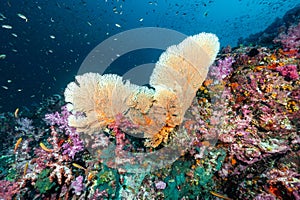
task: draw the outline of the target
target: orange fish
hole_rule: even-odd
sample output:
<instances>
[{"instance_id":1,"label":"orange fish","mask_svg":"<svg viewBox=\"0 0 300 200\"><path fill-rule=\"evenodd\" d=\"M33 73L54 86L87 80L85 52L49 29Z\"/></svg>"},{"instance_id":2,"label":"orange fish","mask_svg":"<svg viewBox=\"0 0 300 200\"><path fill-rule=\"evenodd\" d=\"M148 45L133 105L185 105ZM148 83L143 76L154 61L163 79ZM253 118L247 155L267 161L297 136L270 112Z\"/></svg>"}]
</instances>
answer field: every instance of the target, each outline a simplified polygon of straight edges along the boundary
<instances>
[{"instance_id":1,"label":"orange fish","mask_svg":"<svg viewBox=\"0 0 300 200\"><path fill-rule=\"evenodd\" d=\"M22 141L22 138L19 138L16 143L14 148L14 152L15 154L18 147Z\"/></svg>"}]
</instances>

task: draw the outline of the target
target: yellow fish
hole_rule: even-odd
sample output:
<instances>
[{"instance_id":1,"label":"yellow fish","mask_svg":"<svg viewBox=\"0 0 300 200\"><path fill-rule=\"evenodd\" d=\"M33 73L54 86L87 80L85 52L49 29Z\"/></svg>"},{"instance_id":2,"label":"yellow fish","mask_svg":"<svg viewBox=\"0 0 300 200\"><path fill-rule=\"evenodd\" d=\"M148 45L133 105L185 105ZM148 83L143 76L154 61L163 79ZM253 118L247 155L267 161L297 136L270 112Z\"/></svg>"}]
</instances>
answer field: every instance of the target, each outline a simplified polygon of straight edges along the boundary
<instances>
[{"instance_id":1,"label":"yellow fish","mask_svg":"<svg viewBox=\"0 0 300 200\"><path fill-rule=\"evenodd\" d=\"M27 161L24 168L23 175L25 176L27 172L29 163Z\"/></svg>"},{"instance_id":2,"label":"yellow fish","mask_svg":"<svg viewBox=\"0 0 300 200\"><path fill-rule=\"evenodd\" d=\"M221 194L211 191L210 192L211 194L219 198L227 200L232 200L232 199Z\"/></svg>"},{"instance_id":3,"label":"yellow fish","mask_svg":"<svg viewBox=\"0 0 300 200\"><path fill-rule=\"evenodd\" d=\"M53 152L53 150L48 148L47 148L41 141L40 146L44 151L49 152Z\"/></svg>"},{"instance_id":4,"label":"yellow fish","mask_svg":"<svg viewBox=\"0 0 300 200\"><path fill-rule=\"evenodd\" d=\"M19 108L17 108L14 113L14 117L17 118L18 118L18 116Z\"/></svg>"},{"instance_id":5,"label":"yellow fish","mask_svg":"<svg viewBox=\"0 0 300 200\"><path fill-rule=\"evenodd\" d=\"M87 170L87 169L78 164L74 163L72 163L73 166L80 169Z\"/></svg>"}]
</instances>

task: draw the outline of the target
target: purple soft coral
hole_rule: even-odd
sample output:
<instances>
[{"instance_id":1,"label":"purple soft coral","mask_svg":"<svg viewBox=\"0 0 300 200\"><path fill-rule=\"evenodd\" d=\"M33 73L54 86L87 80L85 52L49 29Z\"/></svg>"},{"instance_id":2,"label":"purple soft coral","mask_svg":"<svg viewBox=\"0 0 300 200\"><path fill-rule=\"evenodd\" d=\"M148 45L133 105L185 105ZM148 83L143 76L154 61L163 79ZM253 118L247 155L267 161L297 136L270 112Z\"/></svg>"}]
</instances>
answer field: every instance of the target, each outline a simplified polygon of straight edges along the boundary
<instances>
[{"instance_id":1,"label":"purple soft coral","mask_svg":"<svg viewBox=\"0 0 300 200\"><path fill-rule=\"evenodd\" d=\"M74 192L76 195L80 195L83 189L84 189L83 180L84 179L83 176L78 176L71 184L71 188L75 189L74 190Z\"/></svg>"},{"instance_id":2,"label":"purple soft coral","mask_svg":"<svg viewBox=\"0 0 300 200\"><path fill-rule=\"evenodd\" d=\"M226 57L226 58L222 60L220 59L218 62L217 66L213 66L211 67L209 75L215 77L219 81L223 79L230 74L233 71L232 64L236 61L232 58L234 57Z\"/></svg>"},{"instance_id":3,"label":"purple soft coral","mask_svg":"<svg viewBox=\"0 0 300 200\"><path fill-rule=\"evenodd\" d=\"M68 118L70 115L69 111L67 109L64 105L61 109L61 113L55 112L56 113L47 114L45 115L45 119L48 124L52 125L56 125L58 126L60 130L64 131L65 134L69 136L69 141L71 142L64 143L62 147L64 148L63 154L67 154L72 158L74 158L75 154L83 150L83 142L80 138L78 133L75 128L70 127L68 124Z\"/></svg>"},{"instance_id":4,"label":"purple soft coral","mask_svg":"<svg viewBox=\"0 0 300 200\"><path fill-rule=\"evenodd\" d=\"M162 181L158 181L160 182L155 183L155 187L158 189L163 190L166 188L166 183Z\"/></svg>"}]
</instances>

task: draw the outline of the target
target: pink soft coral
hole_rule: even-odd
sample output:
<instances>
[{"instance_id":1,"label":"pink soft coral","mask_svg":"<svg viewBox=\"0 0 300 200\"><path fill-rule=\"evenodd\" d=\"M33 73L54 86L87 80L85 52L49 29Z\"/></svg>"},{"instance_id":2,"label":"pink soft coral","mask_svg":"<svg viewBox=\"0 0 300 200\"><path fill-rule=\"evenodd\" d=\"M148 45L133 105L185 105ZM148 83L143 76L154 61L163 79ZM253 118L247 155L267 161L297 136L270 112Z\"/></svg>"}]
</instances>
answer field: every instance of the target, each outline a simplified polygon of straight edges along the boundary
<instances>
[{"instance_id":1,"label":"pink soft coral","mask_svg":"<svg viewBox=\"0 0 300 200\"><path fill-rule=\"evenodd\" d=\"M294 80L299 79L299 75L297 69L297 65L293 65L291 64L289 65L281 66L276 68L276 71L280 72L281 75L285 77L290 78L292 80Z\"/></svg>"},{"instance_id":2,"label":"pink soft coral","mask_svg":"<svg viewBox=\"0 0 300 200\"><path fill-rule=\"evenodd\" d=\"M18 183L14 182L7 181L5 180L0 180L0 199L7 200L13 199L13 196L19 192L19 187Z\"/></svg>"}]
</instances>

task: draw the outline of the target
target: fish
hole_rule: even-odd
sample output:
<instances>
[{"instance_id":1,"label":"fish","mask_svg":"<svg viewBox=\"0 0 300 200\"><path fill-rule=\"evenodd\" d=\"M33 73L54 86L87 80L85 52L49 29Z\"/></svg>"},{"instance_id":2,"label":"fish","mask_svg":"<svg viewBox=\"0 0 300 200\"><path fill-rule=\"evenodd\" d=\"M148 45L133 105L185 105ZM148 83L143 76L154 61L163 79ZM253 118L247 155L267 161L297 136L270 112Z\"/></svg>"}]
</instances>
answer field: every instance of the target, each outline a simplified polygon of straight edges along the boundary
<instances>
[{"instance_id":1,"label":"fish","mask_svg":"<svg viewBox=\"0 0 300 200\"><path fill-rule=\"evenodd\" d=\"M4 54L0 54L0 60L3 59L7 58L6 57L6 55Z\"/></svg>"},{"instance_id":2,"label":"fish","mask_svg":"<svg viewBox=\"0 0 300 200\"><path fill-rule=\"evenodd\" d=\"M23 173L23 176L25 176L27 172L29 163L27 162L26 162Z\"/></svg>"},{"instance_id":3,"label":"fish","mask_svg":"<svg viewBox=\"0 0 300 200\"><path fill-rule=\"evenodd\" d=\"M232 199L221 194L211 191L210 192L211 194L219 198L227 200L232 200Z\"/></svg>"},{"instance_id":4,"label":"fish","mask_svg":"<svg viewBox=\"0 0 300 200\"><path fill-rule=\"evenodd\" d=\"M52 39L55 39L55 36L53 35L48 36Z\"/></svg>"},{"instance_id":5,"label":"fish","mask_svg":"<svg viewBox=\"0 0 300 200\"><path fill-rule=\"evenodd\" d=\"M18 109L17 107L14 113L14 117L17 118L18 118L19 107Z\"/></svg>"},{"instance_id":6,"label":"fish","mask_svg":"<svg viewBox=\"0 0 300 200\"><path fill-rule=\"evenodd\" d=\"M22 137L20 137L17 141L14 148L14 153L16 153L16 149L17 150L19 146L22 141Z\"/></svg>"},{"instance_id":7,"label":"fish","mask_svg":"<svg viewBox=\"0 0 300 200\"><path fill-rule=\"evenodd\" d=\"M121 25L117 24L115 24L116 27L121 28Z\"/></svg>"},{"instance_id":8,"label":"fish","mask_svg":"<svg viewBox=\"0 0 300 200\"><path fill-rule=\"evenodd\" d=\"M2 28L7 29L12 29L12 26L10 25L5 24L1 26Z\"/></svg>"},{"instance_id":9,"label":"fish","mask_svg":"<svg viewBox=\"0 0 300 200\"><path fill-rule=\"evenodd\" d=\"M3 89L8 90L8 87L6 86L1 86Z\"/></svg>"},{"instance_id":10,"label":"fish","mask_svg":"<svg viewBox=\"0 0 300 200\"><path fill-rule=\"evenodd\" d=\"M89 172L87 176L87 180L90 181L95 177L95 174L93 172Z\"/></svg>"},{"instance_id":11,"label":"fish","mask_svg":"<svg viewBox=\"0 0 300 200\"><path fill-rule=\"evenodd\" d=\"M1 13L0 12L0 16L2 19L6 19L6 17Z\"/></svg>"},{"instance_id":12,"label":"fish","mask_svg":"<svg viewBox=\"0 0 300 200\"><path fill-rule=\"evenodd\" d=\"M75 167L86 171L87 169L76 163L72 163L73 166Z\"/></svg>"},{"instance_id":13,"label":"fish","mask_svg":"<svg viewBox=\"0 0 300 200\"><path fill-rule=\"evenodd\" d=\"M13 36L17 38L18 37L16 33L12 33L12 37Z\"/></svg>"},{"instance_id":14,"label":"fish","mask_svg":"<svg viewBox=\"0 0 300 200\"><path fill-rule=\"evenodd\" d=\"M25 20L25 22L28 22L28 18L24 15L20 13L18 13L17 16L20 17L20 18Z\"/></svg>"},{"instance_id":15,"label":"fish","mask_svg":"<svg viewBox=\"0 0 300 200\"><path fill-rule=\"evenodd\" d=\"M40 141L40 146L44 151L49 152L53 152L53 150L48 148L41 142Z\"/></svg>"}]
</instances>

